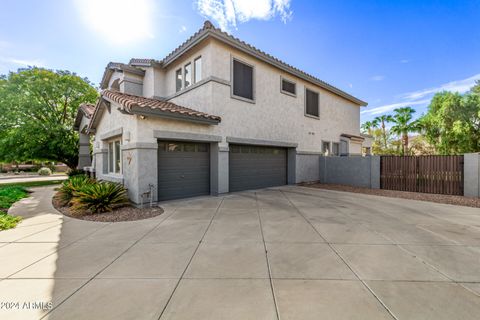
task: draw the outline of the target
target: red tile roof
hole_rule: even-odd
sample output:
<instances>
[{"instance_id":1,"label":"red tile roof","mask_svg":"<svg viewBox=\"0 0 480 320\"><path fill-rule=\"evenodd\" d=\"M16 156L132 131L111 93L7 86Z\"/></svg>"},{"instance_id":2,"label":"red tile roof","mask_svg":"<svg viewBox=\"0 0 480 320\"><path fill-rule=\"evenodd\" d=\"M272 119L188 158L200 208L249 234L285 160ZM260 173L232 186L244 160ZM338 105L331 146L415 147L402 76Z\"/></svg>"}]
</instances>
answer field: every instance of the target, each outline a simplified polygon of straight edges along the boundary
<instances>
[{"instance_id":1,"label":"red tile roof","mask_svg":"<svg viewBox=\"0 0 480 320\"><path fill-rule=\"evenodd\" d=\"M175 114L212 120L220 122L221 118L217 116L198 111L188 108L180 106L171 102L163 101L155 99L142 97L123 93L117 91L109 90L105 90L101 92L102 97L103 97L113 101L120 104L125 108L127 112L131 112L131 108L135 106L142 108L147 108Z\"/></svg>"},{"instance_id":2,"label":"red tile roof","mask_svg":"<svg viewBox=\"0 0 480 320\"><path fill-rule=\"evenodd\" d=\"M95 110L95 105L93 104L88 103L84 103L80 105L79 109L83 112L85 116L89 119L91 118Z\"/></svg>"}]
</instances>

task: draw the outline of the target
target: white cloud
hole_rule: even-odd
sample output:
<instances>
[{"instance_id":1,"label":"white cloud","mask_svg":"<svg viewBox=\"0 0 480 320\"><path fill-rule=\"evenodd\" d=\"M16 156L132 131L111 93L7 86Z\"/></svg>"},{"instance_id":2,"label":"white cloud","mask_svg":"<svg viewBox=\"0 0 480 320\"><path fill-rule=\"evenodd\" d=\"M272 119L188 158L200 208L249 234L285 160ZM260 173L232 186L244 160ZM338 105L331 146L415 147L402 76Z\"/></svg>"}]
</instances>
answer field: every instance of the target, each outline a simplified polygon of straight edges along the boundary
<instances>
[{"instance_id":1,"label":"white cloud","mask_svg":"<svg viewBox=\"0 0 480 320\"><path fill-rule=\"evenodd\" d=\"M125 44L155 37L153 36L153 14L155 6L153 0L75 0L77 9L86 26L109 42L115 44Z\"/></svg>"},{"instance_id":2,"label":"white cloud","mask_svg":"<svg viewBox=\"0 0 480 320\"><path fill-rule=\"evenodd\" d=\"M278 15L285 24L290 18L291 20L292 12L290 9L290 0L197 0L197 6L200 13L202 15L217 22L217 23L221 29L227 31L231 28L236 28L238 23L243 23L253 19L260 20L268 20Z\"/></svg>"},{"instance_id":3,"label":"white cloud","mask_svg":"<svg viewBox=\"0 0 480 320\"><path fill-rule=\"evenodd\" d=\"M468 78L449 82L436 87L416 91L399 95L397 98L400 102L390 104L371 108L361 112L363 114L378 115L394 110L392 109L408 106L417 106L429 104L433 95L438 92L445 91L464 93L470 90L471 87L475 84L475 80L480 80L480 74L477 74Z\"/></svg>"},{"instance_id":4,"label":"white cloud","mask_svg":"<svg viewBox=\"0 0 480 320\"><path fill-rule=\"evenodd\" d=\"M182 25L179 30L179 33L183 33L187 31L187 27L184 25Z\"/></svg>"},{"instance_id":5,"label":"white cloud","mask_svg":"<svg viewBox=\"0 0 480 320\"><path fill-rule=\"evenodd\" d=\"M409 106L426 104L430 102L429 98L424 100L414 101L408 101L385 105L366 110L361 112L361 114L366 114L377 115L385 113L394 110L394 109Z\"/></svg>"},{"instance_id":6,"label":"white cloud","mask_svg":"<svg viewBox=\"0 0 480 320\"><path fill-rule=\"evenodd\" d=\"M399 63L406 64L404 63L408 63L411 61L407 59L403 59L399 61L401 62Z\"/></svg>"},{"instance_id":7,"label":"white cloud","mask_svg":"<svg viewBox=\"0 0 480 320\"><path fill-rule=\"evenodd\" d=\"M370 77L370 80L375 81L381 81L385 79L385 76L381 75L377 75Z\"/></svg>"},{"instance_id":8,"label":"white cloud","mask_svg":"<svg viewBox=\"0 0 480 320\"><path fill-rule=\"evenodd\" d=\"M0 57L0 61L6 64L9 64L18 66L22 66L26 67L27 66L31 66L44 67L45 65L44 61L37 59L23 59L7 57Z\"/></svg>"},{"instance_id":9,"label":"white cloud","mask_svg":"<svg viewBox=\"0 0 480 320\"><path fill-rule=\"evenodd\" d=\"M465 79L458 80L443 84L439 86L412 92L400 96L404 99L413 100L420 99L434 94L438 92L445 91L449 91L461 93L464 93L470 90L471 87L475 84L475 80L480 80L480 73Z\"/></svg>"}]
</instances>

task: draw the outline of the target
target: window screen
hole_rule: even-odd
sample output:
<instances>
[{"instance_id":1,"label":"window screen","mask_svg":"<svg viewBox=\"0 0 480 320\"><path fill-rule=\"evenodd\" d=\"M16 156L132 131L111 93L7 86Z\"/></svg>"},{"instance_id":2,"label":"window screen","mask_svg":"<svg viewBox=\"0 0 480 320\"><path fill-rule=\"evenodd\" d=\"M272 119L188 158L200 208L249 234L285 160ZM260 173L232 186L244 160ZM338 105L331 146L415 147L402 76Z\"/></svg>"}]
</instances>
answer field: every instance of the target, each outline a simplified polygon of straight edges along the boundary
<instances>
[{"instance_id":1,"label":"window screen","mask_svg":"<svg viewBox=\"0 0 480 320\"><path fill-rule=\"evenodd\" d=\"M194 81L195 83L199 82L202 78L202 63L201 56L194 61Z\"/></svg>"},{"instance_id":2,"label":"window screen","mask_svg":"<svg viewBox=\"0 0 480 320\"><path fill-rule=\"evenodd\" d=\"M120 141L115 141L115 173L119 173L121 169L121 158L120 145Z\"/></svg>"},{"instance_id":3,"label":"window screen","mask_svg":"<svg viewBox=\"0 0 480 320\"><path fill-rule=\"evenodd\" d=\"M181 90L182 88L182 70L180 69L179 68L176 72L176 90L177 92Z\"/></svg>"},{"instance_id":4,"label":"window screen","mask_svg":"<svg viewBox=\"0 0 480 320\"><path fill-rule=\"evenodd\" d=\"M336 142L332 143L332 155L339 155L339 143L334 143Z\"/></svg>"},{"instance_id":5,"label":"window screen","mask_svg":"<svg viewBox=\"0 0 480 320\"><path fill-rule=\"evenodd\" d=\"M233 95L253 100L253 68L236 60L233 60Z\"/></svg>"},{"instance_id":6,"label":"window screen","mask_svg":"<svg viewBox=\"0 0 480 320\"><path fill-rule=\"evenodd\" d=\"M185 65L184 70L184 88L186 88L190 86L192 82L191 65L191 63L189 63Z\"/></svg>"},{"instance_id":7,"label":"window screen","mask_svg":"<svg viewBox=\"0 0 480 320\"><path fill-rule=\"evenodd\" d=\"M282 91L284 91L295 95L296 93L296 84L290 81L283 79L282 80Z\"/></svg>"},{"instance_id":8,"label":"window screen","mask_svg":"<svg viewBox=\"0 0 480 320\"><path fill-rule=\"evenodd\" d=\"M108 172L113 172L114 170L114 153L113 142L110 142L108 145Z\"/></svg>"},{"instance_id":9,"label":"window screen","mask_svg":"<svg viewBox=\"0 0 480 320\"><path fill-rule=\"evenodd\" d=\"M330 150L330 143L328 142L322 142L322 150L323 154L328 155L330 151L329 148Z\"/></svg>"},{"instance_id":10,"label":"window screen","mask_svg":"<svg viewBox=\"0 0 480 320\"><path fill-rule=\"evenodd\" d=\"M314 92L310 90L306 89L306 114L312 116L319 117L319 96L317 92Z\"/></svg>"}]
</instances>

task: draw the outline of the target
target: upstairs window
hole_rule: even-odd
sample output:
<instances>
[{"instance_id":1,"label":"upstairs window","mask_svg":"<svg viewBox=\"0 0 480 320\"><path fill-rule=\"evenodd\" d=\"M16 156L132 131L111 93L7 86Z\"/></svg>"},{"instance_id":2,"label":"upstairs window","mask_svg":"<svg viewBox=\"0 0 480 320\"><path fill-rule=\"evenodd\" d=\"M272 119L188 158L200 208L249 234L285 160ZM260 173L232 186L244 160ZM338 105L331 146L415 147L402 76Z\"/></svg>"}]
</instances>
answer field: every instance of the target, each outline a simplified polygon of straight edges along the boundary
<instances>
[{"instance_id":1,"label":"upstairs window","mask_svg":"<svg viewBox=\"0 0 480 320\"><path fill-rule=\"evenodd\" d=\"M177 71L176 69L175 79L176 77L176 92L180 91L182 88L182 69L178 69Z\"/></svg>"},{"instance_id":2,"label":"upstairs window","mask_svg":"<svg viewBox=\"0 0 480 320\"><path fill-rule=\"evenodd\" d=\"M281 92L295 96L296 94L296 83L293 82L282 78L281 81Z\"/></svg>"},{"instance_id":3,"label":"upstairs window","mask_svg":"<svg viewBox=\"0 0 480 320\"><path fill-rule=\"evenodd\" d=\"M315 92L308 89L306 89L305 94L305 114L309 116L311 116L317 118L319 117L319 96L318 92Z\"/></svg>"},{"instance_id":4,"label":"upstairs window","mask_svg":"<svg viewBox=\"0 0 480 320\"><path fill-rule=\"evenodd\" d=\"M186 88L190 86L192 82L191 65L191 63L189 63L184 66L184 88Z\"/></svg>"},{"instance_id":5,"label":"upstairs window","mask_svg":"<svg viewBox=\"0 0 480 320\"><path fill-rule=\"evenodd\" d=\"M254 91L253 85L254 81L253 76L253 67L243 63L234 59L233 62L233 95L239 97L244 98L250 100L254 100L254 95L253 91Z\"/></svg>"},{"instance_id":6,"label":"upstairs window","mask_svg":"<svg viewBox=\"0 0 480 320\"><path fill-rule=\"evenodd\" d=\"M194 60L194 83L201 81L202 77L202 62L201 57L199 57Z\"/></svg>"}]
</instances>

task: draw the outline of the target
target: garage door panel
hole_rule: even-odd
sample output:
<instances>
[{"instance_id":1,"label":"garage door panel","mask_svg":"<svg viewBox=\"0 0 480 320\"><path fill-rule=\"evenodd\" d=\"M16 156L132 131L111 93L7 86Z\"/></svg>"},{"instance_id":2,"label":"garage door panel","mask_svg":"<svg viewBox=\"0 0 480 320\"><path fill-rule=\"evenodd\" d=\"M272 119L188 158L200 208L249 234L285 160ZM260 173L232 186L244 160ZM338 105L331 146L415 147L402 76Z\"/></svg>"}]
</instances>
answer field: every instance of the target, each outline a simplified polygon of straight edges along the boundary
<instances>
[{"instance_id":1,"label":"garage door panel","mask_svg":"<svg viewBox=\"0 0 480 320\"><path fill-rule=\"evenodd\" d=\"M210 194L210 157L208 144L194 143L168 142L160 142L158 156L158 190L159 200L164 200L190 197Z\"/></svg>"},{"instance_id":2,"label":"garage door panel","mask_svg":"<svg viewBox=\"0 0 480 320\"><path fill-rule=\"evenodd\" d=\"M287 184L287 150L282 148L252 146L230 145L230 151L229 165L230 169L229 178L230 191L236 191L261 188Z\"/></svg>"}]
</instances>

